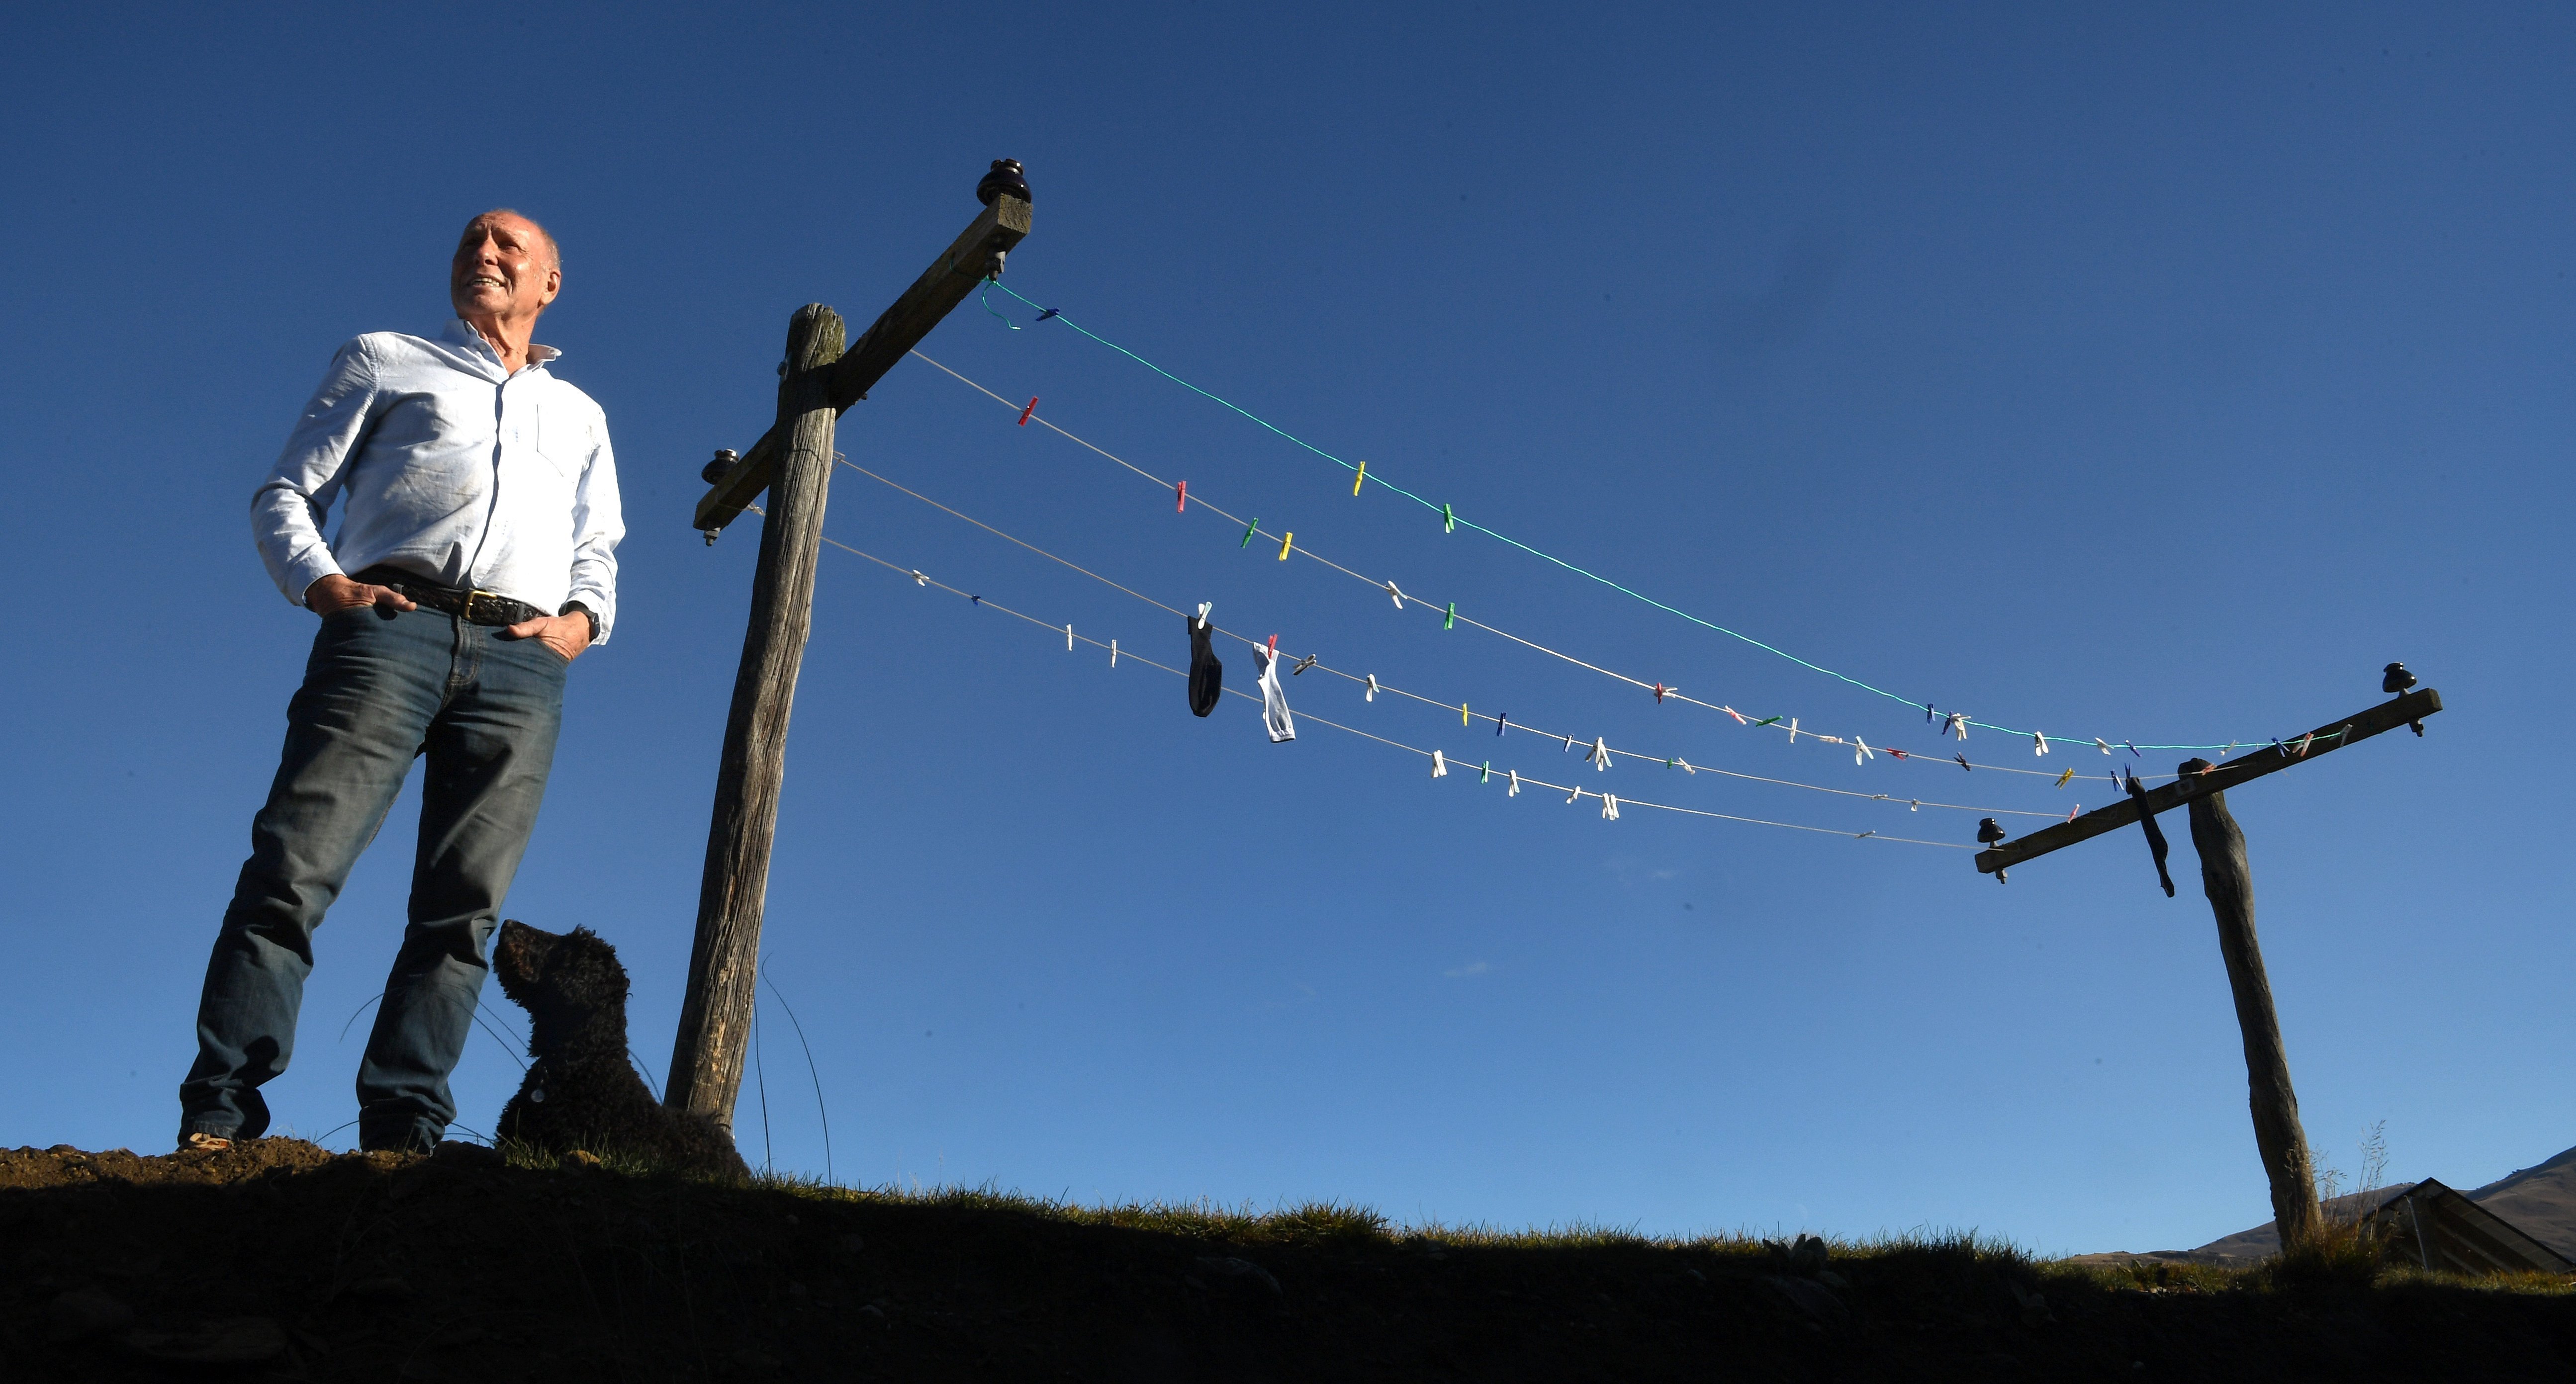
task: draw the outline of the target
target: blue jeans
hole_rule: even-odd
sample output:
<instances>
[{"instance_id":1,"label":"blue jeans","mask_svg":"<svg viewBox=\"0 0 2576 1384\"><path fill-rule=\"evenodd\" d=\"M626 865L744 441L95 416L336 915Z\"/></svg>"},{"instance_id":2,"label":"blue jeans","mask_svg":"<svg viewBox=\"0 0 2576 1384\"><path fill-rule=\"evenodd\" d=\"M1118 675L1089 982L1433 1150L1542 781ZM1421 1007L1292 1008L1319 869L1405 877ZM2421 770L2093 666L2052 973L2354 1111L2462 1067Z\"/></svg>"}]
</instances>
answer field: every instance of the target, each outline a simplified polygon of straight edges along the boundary
<instances>
[{"instance_id":1,"label":"blue jeans","mask_svg":"<svg viewBox=\"0 0 2576 1384\"><path fill-rule=\"evenodd\" d=\"M486 945L536 819L559 730L567 661L536 638L516 640L425 607L387 619L367 607L323 617L300 689L290 703L283 757L209 960L197 1023L199 1054L181 1089L181 1136L258 1137L271 1119L258 1087L288 1068L315 929L388 814L415 756L428 760L408 920L357 1075L359 1142L363 1148L433 1149L456 1113L447 1080L461 1054L487 970Z\"/></svg>"}]
</instances>

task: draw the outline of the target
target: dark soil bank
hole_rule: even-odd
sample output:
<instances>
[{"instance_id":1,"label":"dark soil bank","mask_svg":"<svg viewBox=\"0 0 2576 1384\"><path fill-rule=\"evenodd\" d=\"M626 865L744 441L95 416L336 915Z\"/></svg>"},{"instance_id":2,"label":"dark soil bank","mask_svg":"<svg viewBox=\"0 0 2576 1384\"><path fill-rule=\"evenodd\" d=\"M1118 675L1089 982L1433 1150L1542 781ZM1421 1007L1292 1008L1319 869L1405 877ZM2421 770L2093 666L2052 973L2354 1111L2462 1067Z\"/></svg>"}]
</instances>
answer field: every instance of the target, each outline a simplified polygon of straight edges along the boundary
<instances>
[{"instance_id":1,"label":"dark soil bank","mask_svg":"<svg viewBox=\"0 0 2576 1384\"><path fill-rule=\"evenodd\" d=\"M1128 1227L977 1197L919 1199L510 1167L480 1149L427 1159L330 1154L300 1141L264 1140L227 1154L159 1157L28 1149L0 1156L0 1379L415 1380L1605 1380L2576 1379L2576 1297L2423 1283L2300 1290L2157 1291L1962 1245L1838 1254L1823 1270L1741 1243L1662 1245L1603 1236L1502 1244L1385 1234L1351 1221L1276 1219L1233 1241Z\"/></svg>"}]
</instances>

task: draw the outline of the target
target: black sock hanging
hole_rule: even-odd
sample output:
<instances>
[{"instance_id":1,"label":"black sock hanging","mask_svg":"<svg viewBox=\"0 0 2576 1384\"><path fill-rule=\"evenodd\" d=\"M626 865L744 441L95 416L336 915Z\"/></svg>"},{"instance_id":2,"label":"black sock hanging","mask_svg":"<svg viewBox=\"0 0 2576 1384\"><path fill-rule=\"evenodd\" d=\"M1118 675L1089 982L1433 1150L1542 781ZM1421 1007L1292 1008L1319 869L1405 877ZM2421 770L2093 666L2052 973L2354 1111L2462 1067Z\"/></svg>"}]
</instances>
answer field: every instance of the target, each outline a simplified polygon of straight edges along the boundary
<instances>
[{"instance_id":1,"label":"black sock hanging","mask_svg":"<svg viewBox=\"0 0 2576 1384\"><path fill-rule=\"evenodd\" d=\"M2145 810L2147 789L2132 773L2127 780L2124 791L2140 805L2140 820L2148 840L2161 885L2167 897L2174 897L2176 890L2167 868L2168 843L2153 815Z\"/></svg>"},{"instance_id":2,"label":"black sock hanging","mask_svg":"<svg viewBox=\"0 0 2576 1384\"><path fill-rule=\"evenodd\" d=\"M1211 646L1212 629L1201 616L1185 616L1185 623L1190 633L1191 655L1187 689L1190 707L1195 716L1207 717L1220 699L1222 688L1222 666Z\"/></svg>"}]
</instances>

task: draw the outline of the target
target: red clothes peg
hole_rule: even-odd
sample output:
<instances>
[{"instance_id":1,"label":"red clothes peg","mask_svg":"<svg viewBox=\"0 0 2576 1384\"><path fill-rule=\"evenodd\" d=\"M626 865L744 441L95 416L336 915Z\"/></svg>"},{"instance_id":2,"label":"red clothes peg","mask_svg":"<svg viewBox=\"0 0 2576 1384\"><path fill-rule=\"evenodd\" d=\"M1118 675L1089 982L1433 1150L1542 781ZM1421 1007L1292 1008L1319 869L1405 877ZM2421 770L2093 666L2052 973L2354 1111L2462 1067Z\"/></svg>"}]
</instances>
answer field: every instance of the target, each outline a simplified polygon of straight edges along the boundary
<instances>
[{"instance_id":1,"label":"red clothes peg","mask_svg":"<svg viewBox=\"0 0 2576 1384\"><path fill-rule=\"evenodd\" d=\"M1181 480L1176 487L1176 513L1185 511L1186 499L1186 480Z\"/></svg>"},{"instance_id":2,"label":"red clothes peg","mask_svg":"<svg viewBox=\"0 0 2576 1384\"><path fill-rule=\"evenodd\" d=\"M1032 416L1039 399L1034 395L1023 410L1018 420L1018 426L1025 427Z\"/></svg>"}]
</instances>

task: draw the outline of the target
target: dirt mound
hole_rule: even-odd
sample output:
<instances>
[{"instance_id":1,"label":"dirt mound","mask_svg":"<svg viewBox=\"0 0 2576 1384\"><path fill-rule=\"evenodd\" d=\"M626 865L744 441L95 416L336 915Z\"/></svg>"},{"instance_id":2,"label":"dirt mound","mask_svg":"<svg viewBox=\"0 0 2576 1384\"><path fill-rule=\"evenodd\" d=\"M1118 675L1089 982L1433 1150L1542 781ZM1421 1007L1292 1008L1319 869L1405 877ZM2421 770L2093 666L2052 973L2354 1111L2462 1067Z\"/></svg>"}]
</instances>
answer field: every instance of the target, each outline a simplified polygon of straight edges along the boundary
<instances>
[{"instance_id":1,"label":"dirt mound","mask_svg":"<svg viewBox=\"0 0 2576 1384\"><path fill-rule=\"evenodd\" d=\"M522 1167L459 1145L430 1158L334 1154L290 1140L264 1140L225 1153L151 1157L61 1149L0 1153L0 1376L29 1379L586 1380L702 1379L1561 1380L1734 1376L1758 1379L2433 1377L2576 1377L2576 1298L2429 1284L2288 1291L2087 1274L1965 1241L1774 1251L1752 1241L1655 1242L1622 1235L1393 1235L1367 1214L1317 1207L1258 1216L1152 1208L1089 1212L966 1192L914 1197L631 1175L599 1167Z\"/></svg>"}]
</instances>

